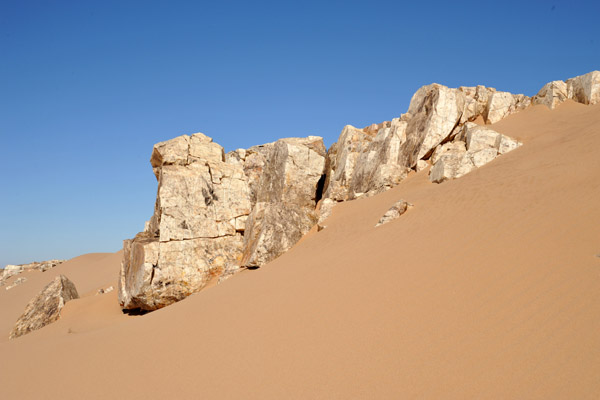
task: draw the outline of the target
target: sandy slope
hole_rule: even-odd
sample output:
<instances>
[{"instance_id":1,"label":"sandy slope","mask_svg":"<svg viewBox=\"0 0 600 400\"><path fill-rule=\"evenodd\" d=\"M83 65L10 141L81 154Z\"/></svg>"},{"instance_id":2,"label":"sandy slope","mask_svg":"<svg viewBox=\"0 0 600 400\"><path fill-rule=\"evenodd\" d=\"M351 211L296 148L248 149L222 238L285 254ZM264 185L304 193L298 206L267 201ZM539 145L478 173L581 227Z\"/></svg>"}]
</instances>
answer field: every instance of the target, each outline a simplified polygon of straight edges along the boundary
<instances>
[{"instance_id":1,"label":"sandy slope","mask_svg":"<svg viewBox=\"0 0 600 400\"><path fill-rule=\"evenodd\" d=\"M495 126L497 130L524 141L525 146L460 179L439 185L429 183L425 171L414 175L394 189L373 198L349 202L336 207L326 230L311 234L289 252L261 270L243 272L236 277L174 305L142 317L121 317L110 297L96 296L106 303L85 305L82 298L59 322L17 340L0 343L0 390L3 398L209 398L213 399L350 398L517 398L538 399L560 398L595 399L600 391L600 257L600 131L600 107L566 103L553 112L541 106L513 115ZM400 197L412 202L415 207L394 222L374 229L377 219ZM83 318L109 322L79 330L75 326ZM0 296L0 308L13 307Z\"/></svg>"},{"instance_id":2,"label":"sandy slope","mask_svg":"<svg viewBox=\"0 0 600 400\"><path fill-rule=\"evenodd\" d=\"M122 256L122 251L115 253L92 253L76 257L56 267L45 272L36 271L26 272L10 278L5 286L0 288L0 342L8 341L8 336L13 327L15 322L23 312L28 302L36 295L53 279L60 274L67 276L75 284L81 299L67 304L62 317L68 316L70 308L78 308L81 303L87 303L91 301L83 298L94 297L98 289L113 286L116 290L120 260ZM13 281L21 277L27 278L26 282L9 290L5 290L6 286L10 285Z\"/></svg>"}]
</instances>

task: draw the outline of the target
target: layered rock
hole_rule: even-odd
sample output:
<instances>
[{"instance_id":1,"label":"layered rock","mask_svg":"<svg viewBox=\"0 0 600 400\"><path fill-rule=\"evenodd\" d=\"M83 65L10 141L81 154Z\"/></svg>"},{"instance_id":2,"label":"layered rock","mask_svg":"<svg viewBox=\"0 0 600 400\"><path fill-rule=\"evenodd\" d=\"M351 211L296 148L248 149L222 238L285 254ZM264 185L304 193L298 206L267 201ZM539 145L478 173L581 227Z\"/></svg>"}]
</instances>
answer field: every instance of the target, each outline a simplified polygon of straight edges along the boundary
<instances>
[{"instance_id":1,"label":"layered rock","mask_svg":"<svg viewBox=\"0 0 600 400\"><path fill-rule=\"evenodd\" d=\"M257 187L256 203L247 221L244 236L244 250L242 265L248 267L260 266L272 260L290 248L316 224L317 218L315 207L320 195L319 183L324 179L326 151L321 137L312 137L305 138L294 138L282 139L274 143L268 155L268 161Z\"/></svg>"},{"instance_id":2,"label":"layered rock","mask_svg":"<svg viewBox=\"0 0 600 400\"><path fill-rule=\"evenodd\" d=\"M12 339L16 338L43 327L59 319L61 311L65 304L70 300L80 298L74 285L65 275L59 275L51 282L35 297L28 303L23 314L19 318L10 334L9 338Z\"/></svg>"},{"instance_id":3,"label":"layered rock","mask_svg":"<svg viewBox=\"0 0 600 400\"><path fill-rule=\"evenodd\" d=\"M432 182L439 183L449 179L458 178L488 163L494 159L499 155L505 154L521 146L521 143L507 136L501 134L489 128L472 123L466 123L462 133L457 137L455 141L447 143L437 148L431 158L433 165L429 177Z\"/></svg>"}]
</instances>

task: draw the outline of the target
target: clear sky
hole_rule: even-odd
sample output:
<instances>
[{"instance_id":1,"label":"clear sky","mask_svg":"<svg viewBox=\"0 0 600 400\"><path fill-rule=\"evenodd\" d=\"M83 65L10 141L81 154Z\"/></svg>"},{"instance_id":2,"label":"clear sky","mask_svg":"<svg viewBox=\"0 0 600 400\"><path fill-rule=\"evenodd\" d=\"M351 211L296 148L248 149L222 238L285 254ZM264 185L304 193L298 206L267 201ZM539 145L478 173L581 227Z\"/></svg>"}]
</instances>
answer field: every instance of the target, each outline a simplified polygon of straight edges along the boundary
<instances>
[{"instance_id":1,"label":"clear sky","mask_svg":"<svg viewBox=\"0 0 600 400\"><path fill-rule=\"evenodd\" d=\"M148 160L154 143L188 133L203 132L225 147L226 151L272 141L282 137L316 135L323 136L327 146L334 142L346 123L361 127L393 118L406 111L412 94L421 86L435 81L452 87L481 84L516 93L535 94L547 81L570 78L600 68L600 1L362 1L214 1L0 1L0 132L3 166L0 199L0 265L53 258L70 258L83 253L120 250L122 240L138 233L152 214L157 185Z\"/></svg>"}]
</instances>

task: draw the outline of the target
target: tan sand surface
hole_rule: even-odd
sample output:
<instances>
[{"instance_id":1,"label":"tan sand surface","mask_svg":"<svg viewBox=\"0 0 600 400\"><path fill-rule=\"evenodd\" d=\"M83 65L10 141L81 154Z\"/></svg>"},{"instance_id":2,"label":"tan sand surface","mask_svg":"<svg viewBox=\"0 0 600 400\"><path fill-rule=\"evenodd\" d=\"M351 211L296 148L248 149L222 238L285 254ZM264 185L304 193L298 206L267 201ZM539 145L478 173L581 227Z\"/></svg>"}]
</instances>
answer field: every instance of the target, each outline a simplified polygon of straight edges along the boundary
<instances>
[{"instance_id":1,"label":"tan sand surface","mask_svg":"<svg viewBox=\"0 0 600 400\"><path fill-rule=\"evenodd\" d=\"M538 105L494 125L495 129L523 141L526 145L459 179L438 185L429 183L426 170L413 175L396 188L374 197L337 205L325 231L313 232L287 253L264 268L243 273L172 306L143 316L123 317L119 313L114 293L95 297L101 300L76 300L57 323L13 341L0 343L0 394L5 399L59 398L64 399L126 398L293 399L466 399L597 399L600 392L600 257L600 106L585 106L568 102L553 111ZM393 203L402 197L415 206L394 222L375 228L375 223ZM6 297L0 297L0 309L14 307ZM118 268L116 257L110 261Z\"/></svg>"},{"instance_id":2,"label":"tan sand surface","mask_svg":"<svg viewBox=\"0 0 600 400\"><path fill-rule=\"evenodd\" d=\"M66 304L67 308L73 307L85 297L94 296L98 289L113 286L116 290L122 250L116 253L91 253L76 257L44 272L36 271L25 272L10 278L5 286L0 288L0 342L8 341L8 336L13 327L16 320L20 317L29 301L35 296L51 281L60 274L67 276L75 285L82 299ZM20 277L25 277L27 281L9 290L5 290L7 286Z\"/></svg>"}]
</instances>

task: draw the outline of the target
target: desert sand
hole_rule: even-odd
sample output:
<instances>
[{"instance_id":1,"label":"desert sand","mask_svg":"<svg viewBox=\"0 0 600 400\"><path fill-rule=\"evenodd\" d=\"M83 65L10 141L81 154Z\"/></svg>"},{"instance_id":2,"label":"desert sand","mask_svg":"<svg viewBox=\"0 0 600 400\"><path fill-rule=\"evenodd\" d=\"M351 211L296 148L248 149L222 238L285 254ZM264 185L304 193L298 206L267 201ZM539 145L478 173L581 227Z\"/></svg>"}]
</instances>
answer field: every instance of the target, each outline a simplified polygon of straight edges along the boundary
<instances>
[{"instance_id":1,"label":"desert sand","mask_svg":"<svg viewBox=\"0 0 600 400\"><path fill-rule=\"evenodd\" d=\"M440 184L429 183L426 170L416 173L391 190L373 197L342 203L335 208L325 230L310 233L290 251L259 270L249 270L164 309L141 316L124 316L117 305L116 291L96 296L97 289L116 284L121 254L91 254L78 257L47 272L32 272L25 283L8 291L0 287L0 397L7 399L183 398L238 399L319 399L494 398L549 399L554 398L597 399L600 392L600 139L600 105L586 106L568 101L552 111L544 106L534 106L494 124L493 129L524 142L524 146L461 178ZM7 335L29 299L59 273L67 275L76 285L82 298L68 302L58 322L10 342ZM376 228L376 221L400 198L415 205L398 219Z\"/></svg>"}]
</instances>

